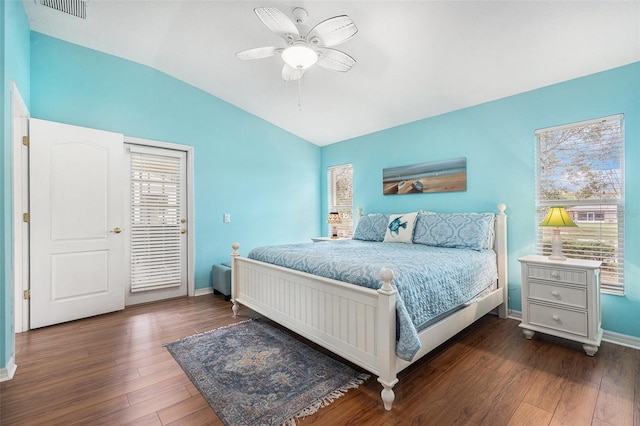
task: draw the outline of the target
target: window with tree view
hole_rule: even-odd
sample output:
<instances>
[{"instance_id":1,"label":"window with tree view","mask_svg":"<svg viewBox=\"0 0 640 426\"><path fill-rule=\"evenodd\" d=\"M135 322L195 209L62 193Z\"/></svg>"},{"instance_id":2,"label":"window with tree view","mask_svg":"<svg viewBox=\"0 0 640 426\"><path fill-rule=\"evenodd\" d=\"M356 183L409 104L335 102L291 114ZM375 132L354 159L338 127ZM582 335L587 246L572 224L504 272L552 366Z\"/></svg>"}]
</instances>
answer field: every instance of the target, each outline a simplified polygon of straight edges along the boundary
<instances>
[{"instance_id":1,"label":"window with tree view","mask_svg":"<svg viewBox=\"0 0 640 426\"><path fill-rule=\"evenodd\" d=\"M590 121L536 131L537 149L537 204L538 224L543 220L550 206L563 206L578 228L561 228L564 255L569 258L586 259L601 261L601 282L603 291L619 294L624 294L623 266L624 262L624 185L623 155L624 151L623 128L623 114ZM537 249L539 254L550 255L553 228L538 226Z\"/></svg>"},{"instance_id":2,"label":"window with tree view","mask_svg":"<svg viewBox=\"0 0 640 426\"><path fill-rule=\"evenodd\" d=\"M338 166L333 166L328 168L327 183L328 181L328 212L336 212L340 213L341 223L337 225L338 236L351 237L353 233L353 171L351 163ZM331 232L331 226L328 231Z\"/></svg>"}]
</instances>

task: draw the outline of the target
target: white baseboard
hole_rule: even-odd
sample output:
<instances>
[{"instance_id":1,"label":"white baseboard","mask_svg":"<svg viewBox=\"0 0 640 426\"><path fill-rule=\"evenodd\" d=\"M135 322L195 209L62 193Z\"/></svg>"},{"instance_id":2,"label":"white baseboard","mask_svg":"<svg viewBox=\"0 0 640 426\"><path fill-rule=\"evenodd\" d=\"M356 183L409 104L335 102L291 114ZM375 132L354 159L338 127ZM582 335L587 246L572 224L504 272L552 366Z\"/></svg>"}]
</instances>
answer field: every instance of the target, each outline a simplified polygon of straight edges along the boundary
<instances>
[{"instance_id":1,"label":"white baseboard","mask_svg":"<svg viewBox=\"0 0 640 426\"><path fill-rule=\"evenodd\" d=\"M15 358L11 357L6 367L1 369L0 370L0 382L11 380L13 377L18 366L14 363L14 359Z\"/></svg>"},{"instance_id":2,"label":"white baseboard","mask_svg":"<svg viewBox=\"0 0 640 426\"><path fill-rule=\"evenodd\" d=\"M196 297L199 296L210 294L214 292L213 287L207 287L203 288L195 289L195 294L194 294Z\"/></svg>"},{"instance_id":3,"label":"white baseboard","mask_svg":"<svg viewBox=\"0 0 640 426\"><path fill-rule=\"evenodd\" d=\"M602 340L611 343L640 350L640 338L626 335L605 330L603 330L603 335ZM522 313L519 311L510 311L508 317L508 318L516 320L521 321L522 317Z\"/></svg>"},{"instance_id":4,"label":"white baseboard","mask_svg":"<svg viewBox=\"0 0 640 426\"><path fill-rule=\"evenodd\" d=\"M640 350L640 338L635 337L613 332L604 330L602 340L608 342L623 346L628 347L635 349Z\"/></svg>"}]
</instances>

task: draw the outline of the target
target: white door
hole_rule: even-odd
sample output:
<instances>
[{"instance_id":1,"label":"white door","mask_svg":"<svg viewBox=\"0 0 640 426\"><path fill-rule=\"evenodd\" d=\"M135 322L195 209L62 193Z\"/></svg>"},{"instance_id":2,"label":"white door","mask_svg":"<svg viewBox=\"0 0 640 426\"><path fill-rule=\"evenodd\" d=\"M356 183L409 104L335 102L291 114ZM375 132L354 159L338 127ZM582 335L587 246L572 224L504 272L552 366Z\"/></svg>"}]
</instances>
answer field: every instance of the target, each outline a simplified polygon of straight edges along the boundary
<instances>
[{"instance_id":1,"label":"white door","mask_svg":"<svg viewBox=\"0 0 640 426\"><path fill-rule=\"evenodd\" d=\"M130 230L126 242L129 270L125 280L127 288L126 297L126 304L131 305L187 295L187 217L186 152L167 149L126 144L126 154L129 166L129 191L128 226Z\"/></svg>"},{"instance_id":2,"label":"white door","mask_svg":"<svg viewBox=\"0 0 640 426\"><path fill-rule=\"evenodd\" d=\"M34 119L30 119L30 245L31 253L30 280L31 284L30 329L124 309L124 280L123 273L125 233L122 232L124 216L123 153L123 135L114 133Z\"/></svg>"}]
</instances>

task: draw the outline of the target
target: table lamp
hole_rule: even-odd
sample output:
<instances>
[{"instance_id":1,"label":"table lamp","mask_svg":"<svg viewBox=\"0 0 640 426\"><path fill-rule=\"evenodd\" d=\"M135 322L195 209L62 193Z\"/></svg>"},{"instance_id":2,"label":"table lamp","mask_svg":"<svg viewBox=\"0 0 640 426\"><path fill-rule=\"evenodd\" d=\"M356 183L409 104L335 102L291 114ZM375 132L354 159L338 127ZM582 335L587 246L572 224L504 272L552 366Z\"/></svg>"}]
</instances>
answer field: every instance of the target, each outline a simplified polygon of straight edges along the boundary
<instances>
[{"instance_id":1,"label":"table lamp","mask_svg":"<svg viewBox=\"0 0 640 426\"><path fill-rule=\"evenodd\" d=\"M337 238L338 234L337 228L337 224L340 224L341 222L340 214L337 212L330 212L327 221L327 223L332 225L332 238Z\"/></svg>"},{"instance_id":2,"label":"table lamp","mask_svg":"<svg viewBox=\"0 0 640 426\"><path fill-rule=\"evenodd\" d=\"M551 206L546 217L538 226L553 227L552 252L548 259L552 260L565 261L566 257L562 253L562 242L560 236L560 227L575 227L579 226L575 224L569 216L564 207L556 206Z\"/></svg>"}]
</instances>

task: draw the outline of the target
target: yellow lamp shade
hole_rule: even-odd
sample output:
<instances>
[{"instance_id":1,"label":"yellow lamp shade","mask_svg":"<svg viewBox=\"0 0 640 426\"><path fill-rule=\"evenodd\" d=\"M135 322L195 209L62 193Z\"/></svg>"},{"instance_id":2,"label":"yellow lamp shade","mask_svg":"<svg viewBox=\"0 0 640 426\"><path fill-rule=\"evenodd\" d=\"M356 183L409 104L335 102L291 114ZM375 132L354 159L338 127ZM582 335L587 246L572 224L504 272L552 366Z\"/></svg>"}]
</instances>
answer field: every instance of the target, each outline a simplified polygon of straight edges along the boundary
<instances>
[{"instance_id":1,"label":"yellow lamp shade","mask_svg":"<svg viewBox=\"0 0 640 426\"><path fill-rule=\"evenodd\" d=\"M578 225L573 222L566 211L564 207L556 206L551 206L545 219L541 222L539 226L560 227L577 227Z\"/></svg>"},{"instance_id":2,"label":"yellow lamp shade","mask_svg":"<svg viewBox=\"0 0 640 426\"><path fill-rule=\"evenodd\" d=\"M569 216L564 207L556 206L551 206L546 217L539 226L553 227L552 252L548 259L562 261L566 260L566 258L562 253L562 242L560 236L560 227L575 227L579 226L575 224Z\"/></svg>"}]
</instances>

